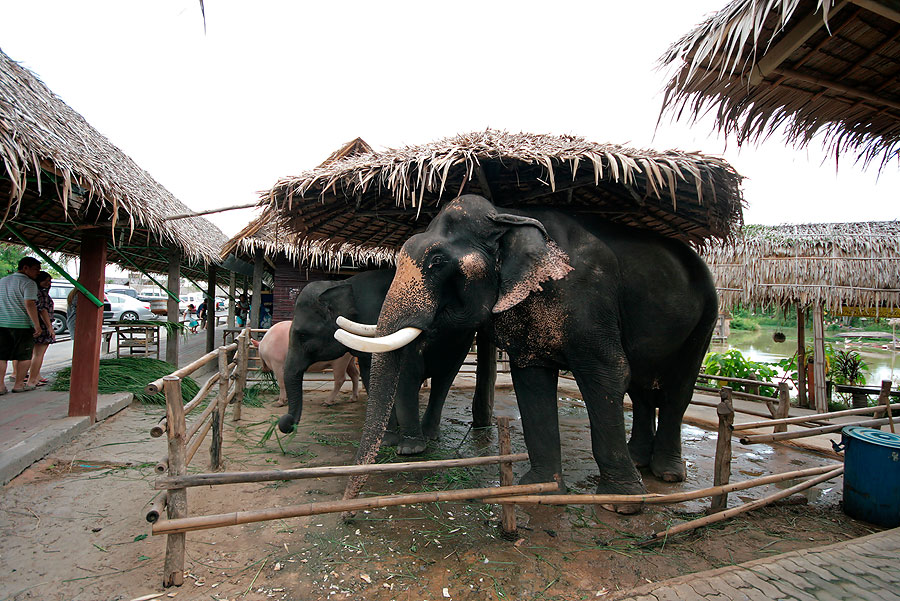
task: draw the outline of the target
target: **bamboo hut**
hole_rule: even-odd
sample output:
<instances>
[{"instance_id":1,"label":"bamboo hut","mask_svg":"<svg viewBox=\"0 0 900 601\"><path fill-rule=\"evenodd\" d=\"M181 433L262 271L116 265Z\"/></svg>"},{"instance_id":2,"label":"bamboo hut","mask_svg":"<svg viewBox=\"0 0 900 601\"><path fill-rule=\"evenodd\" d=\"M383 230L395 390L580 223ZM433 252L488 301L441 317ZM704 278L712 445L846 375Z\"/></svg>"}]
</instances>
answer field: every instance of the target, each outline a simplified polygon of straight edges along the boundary
<instances>
[{"instance_id":1,"label":"bamboo hut","mask_svg":"<svg viewBox=\"0 0 900 601\"><path fill-rule=\"evenodd\" d=\"M738 143L755 142L782 128L788 141L799 148L818 138L836 159L848 153L863 164L878 163L880 167L900 156L900 15L897 3L887 0L788 0L778 1L734 0L673 44L661 59L661 64L676 71L666 86L662 112L695 120L708 112L715 114L716 128L737 138Z\"/></svg>"},{"instance_id":2,"label":"bamboo hut","mask_svg":"<svg viewBox=\"0 0 900 601\"><path fill-rule=\"evenodd\" d=\"M886 318L900 316L900 221L885 222L837 223L770 226L746 225L731 242L711 244L701 251L714 276L721 306L725 308L740 306L764 308L796 306L798 311L798 351L800 368L800 402L805 405L805 325L807 312L812 310L816 353L824 352L823 312L838 315L859 315ZM822 371L813 378L819 391L814 396L819 410L824 410L824 361L817 356L813 367Z\"/></svg>"},{"instance_id":3,"label":"bamboo hut","mask_svg":"<svg viewBox=\"0 0 900 601\"><path fill-rule=\"evenodd\" d=\"M500 207L557 205L578 213L599 215L627 226L651 230L700 246L709 238L729 238L733 224L742 222L741 177L722 159L677 151L636 150L610 144L600 144L574 136L539 135L488 130L446 138L429 144L354 155L324 165L294 177L283 178L262 195L263 217L283 232L291 232L291 243L300 259L335 265L348 256L358 263L386 261L411 235L424 229L444 203L465 192L481 194Z\"/></svg>"},{"instance_id":4,"label":"bamboo hut","mask_svg":"<svg viewBox=\"0 0 900 601\"><path fill-rule=\"evenodd\" d=\"M169 273L168 287L176 300L179 275L214 281L219 250L226 238L212 223L200 218L165 221L167 215L187 213L187 208L49 89L36 76L0 51L0 208L0 241L29 245L35 252L52 251L81 257L81 272L77 286L90 300L78 312L78 330L87 334L75 338L70 415L96 415L97 361L99 355L102 314L101 303L106 261L145 272ZM177 340L170 339L166 359L177 362ZM169 313L177 312L177 300L171 301Z\"/></svg>"}]
</instances>

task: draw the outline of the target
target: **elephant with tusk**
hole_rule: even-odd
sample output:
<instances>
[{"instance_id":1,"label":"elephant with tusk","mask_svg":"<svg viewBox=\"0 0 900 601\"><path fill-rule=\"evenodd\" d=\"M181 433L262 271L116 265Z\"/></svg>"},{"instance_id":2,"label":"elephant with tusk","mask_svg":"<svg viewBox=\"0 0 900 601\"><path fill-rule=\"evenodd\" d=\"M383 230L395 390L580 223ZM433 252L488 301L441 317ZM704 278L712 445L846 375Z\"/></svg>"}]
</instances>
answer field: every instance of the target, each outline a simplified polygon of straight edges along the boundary
<instances>
[{"instance_id":1,"label":"elephant with tusk","mask_svg":"<svg viewBox=\"0 0 900 601\"><path fill-rule=\"evenodd\" d=\"M356 459L361 464L374 461L393 403L418 384L403 369L422 339L488 327L498 345L510 355L512 377L531 465L520 483L551 481L562 474L557 405L558 369L571 370L588 407L593 454L600 473L597 493L637 494L646 492L638 468L648 466L655 476L670 482L686 478L681 451L681 422L717 317L717 296L710 273L700 257L684 243L650 233L555 209L500 210L480 196L466 194L445 205L425 231L408 239L398 255L396 272L374 327L355 324L334 333L344 346L373 351L366 422ZM630 440L626 442L622 400L627 391L633 403L633 426ZM365 479L354 476L348 484L344 498L355 498ZM640 511L640 504L611 507L624 514Z\"/></svg>"},{"instance_id":2,"label":"elephant with tusk","mask_svg":"<svg viewBox=\"0 0 900 601\"><path fill-rule=\"evenodd\" d=\"M304 287L296 299L284 367L284 383L289 411L280 418L278 426L283 433L291 433L301 417L303 406L303 375L314 363L335 360L349 351L358 358L360 374L368 390L372 348L351 349L341 341L338 323L368 340L376 332L349 319L376 320L395 274L394 270L376 270L362 273L342 281L327 281L313 282ZM397 446L398 454L407 455L420 453L425 450L428 439L437 439L442 408L451 384L465 358L474 338L475 329L464 329L422 338L411 346L404 369L411 382L402 395L392 399L393 409L388 408L388 414L392 416L385 443ZM427 407L420 421L418 395L421 384L425 378L431 378L431 388ZM488 423L475 423L482 427Z\"/></svg>"}]
</instances>

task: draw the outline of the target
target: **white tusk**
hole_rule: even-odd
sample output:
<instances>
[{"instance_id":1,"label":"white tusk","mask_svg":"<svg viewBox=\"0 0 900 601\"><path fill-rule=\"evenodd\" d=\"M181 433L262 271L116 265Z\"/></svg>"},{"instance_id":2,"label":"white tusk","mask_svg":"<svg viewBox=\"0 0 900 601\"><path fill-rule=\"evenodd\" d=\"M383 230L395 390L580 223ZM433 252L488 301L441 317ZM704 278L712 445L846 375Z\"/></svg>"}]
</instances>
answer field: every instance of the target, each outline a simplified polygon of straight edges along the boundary
<instances>
[{"instance_id":1,"label":"white tusk","mask_svg":"<svg viewBox=\"0 0 900 601\"><path fill-rule=\"evenodd\" d=\"M336 330L333 337L339 342L350 348L358 351L376 353L393 351L402 347L408 344L421 334L422 330L412 327L408 327L397 331L390 335L378 337L367 337L354 334L344 330Z\"/></svg>"},{"instance_id":2,"label":"white tusk","mask_svg":"<svg viewBox=\"0 0 900 601\"><path fill-rule=\"evenodd\" d=\"M375 336L377 325L371 325L354 322L342 316L337 316L336 323L338 327L348 332L362 336L369 337Z\"/></svg>"}]
</instances>

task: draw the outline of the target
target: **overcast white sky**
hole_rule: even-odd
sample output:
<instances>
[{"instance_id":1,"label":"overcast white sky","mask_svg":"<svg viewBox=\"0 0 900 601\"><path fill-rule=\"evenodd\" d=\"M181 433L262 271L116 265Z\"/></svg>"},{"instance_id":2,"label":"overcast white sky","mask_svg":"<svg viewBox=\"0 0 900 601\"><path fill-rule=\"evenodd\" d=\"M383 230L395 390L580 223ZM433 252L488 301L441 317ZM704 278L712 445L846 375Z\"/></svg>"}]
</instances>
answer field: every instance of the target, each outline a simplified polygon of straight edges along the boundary
<instances>
[{"instance_id":1,"label":"overcast white sky","mask_svg":"<svg viewBox=\"0 0 900 601\"><path fill-rule=\"evenodd\" d=\"M711 133L710 125L656 124L665 77L654 66L664 49L727 0L535 1L336 1L304 2L206 0L206 34L197 0L95 1L0 0L0 48L35 73L56 93L189 207L198 210L251 202L278 179L314 167L338 147L359 135L377 149L415 144L488 127L518 132L579 135L595 141L661 149L673 148L724 155L747 180L745 222L766 224L839 221L889 220L899 218L900 166L893 162L880 174L842 161L838 174L818 147L801 152L785 147L781 139L743 149ZM251 210L209 216L229 237L253 218Z\"/></svg>"}]
</instances>

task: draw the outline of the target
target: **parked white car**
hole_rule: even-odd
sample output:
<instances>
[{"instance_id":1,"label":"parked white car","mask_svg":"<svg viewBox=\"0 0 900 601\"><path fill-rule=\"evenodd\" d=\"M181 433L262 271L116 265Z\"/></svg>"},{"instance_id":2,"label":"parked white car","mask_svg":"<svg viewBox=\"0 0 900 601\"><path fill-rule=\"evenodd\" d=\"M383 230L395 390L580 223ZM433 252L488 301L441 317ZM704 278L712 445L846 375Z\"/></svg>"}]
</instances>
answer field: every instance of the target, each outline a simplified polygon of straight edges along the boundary
<instances>
[{"instance_id":1,"label":"parked white car","mask_svg":"<svg viewBox=\"0 0 900 601\"><path fill-rule=\"evenodd\" d=\"M138 300L128 295L109 292L106 295L110 303L112 311L112 316L110 321L119 322L123 322L141 320L154 320L158 317L150 311L150 302Z\"/></svg>"}]
</instances>

